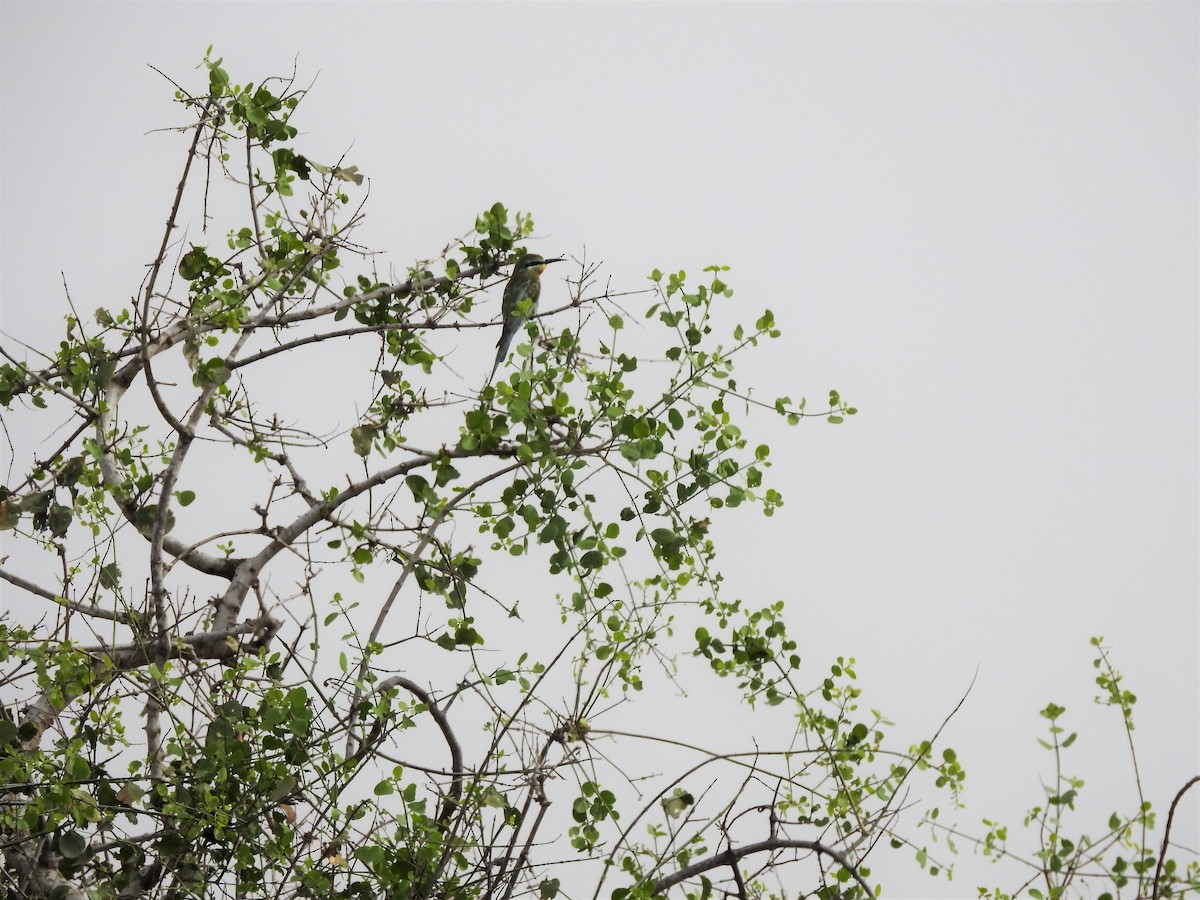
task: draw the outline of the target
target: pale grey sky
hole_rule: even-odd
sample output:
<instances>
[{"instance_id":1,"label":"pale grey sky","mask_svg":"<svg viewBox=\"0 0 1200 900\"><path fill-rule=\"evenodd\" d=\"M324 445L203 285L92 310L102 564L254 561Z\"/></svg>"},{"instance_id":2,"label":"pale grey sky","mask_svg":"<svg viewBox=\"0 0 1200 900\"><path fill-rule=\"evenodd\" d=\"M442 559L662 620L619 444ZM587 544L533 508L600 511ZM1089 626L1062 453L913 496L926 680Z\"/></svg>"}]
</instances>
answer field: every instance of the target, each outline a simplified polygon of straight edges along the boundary
<instances>
[{"instance_id":1,"label":"pale grey sky","mask_svg":"<svg viewBox=\"0 0 1200 900\"><path fill-rule=\"evenodd\" d=\"M785 600L804 656L819 668L838 655L856 656L867 706L882 709L912 741L928 735L979 671L974 693L946 733L968 769L966 824L988 815L1018 822L1050 772L1037 711L1053 700L1068 708L1068 724L1082 733L1074 761L1097 826L1133 796L1119 716L1094 706L1089 636L1104 635L1138 700L1138 749L1147 795L1160 809L1200 764L1200 580L1198 576L1198 6L1194 3L727 4L70 4L8 1L2 7L0 290L5 333L36 344L58 336L64 275L80 308L116 307L135 291L156 244L181 159L177 135L147 132L178 121L168 86L147 63L190 85L207 44L239 82L291 71L317 82L300 115L306 153L323 162L345 155L372 179L367 225L356 235L398 269L441 248L495 201L535 213L542 250L603 258L616 285L637 286L648 271L728 263L739 309L772 308L786 336L742 377L775 394L819 400L833 386L862 410L848 425L771 429L774 470L788 504L771 520L746 512L720 534L725 575L748 598ZM885 880L892 896L967 897L994 872L967 854L952 885L898 872ZM1195 795L1176 836L1193 848L1200 842Z\"/></svg>"}]
</instances>

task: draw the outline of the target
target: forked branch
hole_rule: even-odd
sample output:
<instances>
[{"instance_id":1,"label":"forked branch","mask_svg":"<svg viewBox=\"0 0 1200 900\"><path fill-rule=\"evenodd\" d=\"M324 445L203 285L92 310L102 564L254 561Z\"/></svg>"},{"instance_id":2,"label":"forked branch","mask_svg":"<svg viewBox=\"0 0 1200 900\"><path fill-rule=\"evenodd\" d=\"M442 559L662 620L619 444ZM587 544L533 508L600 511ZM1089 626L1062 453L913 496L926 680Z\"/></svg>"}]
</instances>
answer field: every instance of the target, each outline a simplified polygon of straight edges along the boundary
<instances>
[{"instance_id":1,"label":"forked branch","mask_svg":"<svg viewBox=\"0 0 1200 900\"><path fill-rule=\"evenodd\" d=\"M740 847L732 846L721 852L691 864L671 875L653 882L652 894L661 894L676 885L710 870L727 866L736 866L741 859L759 853L790 849L808 850L830 857L845 869L860 887L870 896L874 896L874 892L858 872L853 863L840 852L818 841L772 838Z\"/></svg>"}]
</instances>

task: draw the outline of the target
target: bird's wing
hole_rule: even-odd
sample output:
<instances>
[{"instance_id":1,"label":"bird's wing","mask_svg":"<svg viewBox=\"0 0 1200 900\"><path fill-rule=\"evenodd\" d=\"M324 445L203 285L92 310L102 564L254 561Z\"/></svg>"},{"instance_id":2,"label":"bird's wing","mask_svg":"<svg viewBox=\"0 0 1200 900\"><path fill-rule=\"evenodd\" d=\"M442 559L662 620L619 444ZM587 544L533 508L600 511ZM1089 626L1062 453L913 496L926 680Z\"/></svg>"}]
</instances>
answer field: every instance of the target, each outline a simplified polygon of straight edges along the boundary
<instances>
[{"instance_id":1,"label":"bird's wing","mask_svg":"<svg viewBox=\"0 0 1200 900\"><path fill-rule=\"evenodd\" d=\"M506 321L514 314L522 300L529 299L535 311L537 301L540 294L540 281L535 278L511 279L506 286L502 302L502 315Z\"/></svg>"}]
</instances>

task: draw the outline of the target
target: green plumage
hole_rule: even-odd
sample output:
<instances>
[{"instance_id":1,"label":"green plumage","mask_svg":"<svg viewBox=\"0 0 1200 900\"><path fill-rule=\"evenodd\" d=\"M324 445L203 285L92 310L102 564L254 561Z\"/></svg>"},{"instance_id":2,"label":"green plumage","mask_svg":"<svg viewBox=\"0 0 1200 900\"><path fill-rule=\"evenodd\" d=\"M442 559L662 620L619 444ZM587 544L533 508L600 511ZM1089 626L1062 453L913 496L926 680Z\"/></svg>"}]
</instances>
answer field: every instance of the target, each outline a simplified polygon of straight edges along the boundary
<instances>
[{"instance_id":1,"label":"green plumage","mask_svg":"<svg viewBox=\"0 0 1200 900\"><path fill-rule=\"evenodd\" d=\"M515 336L523 328L529 317L536 313L541 288L540 276L547 265L562 260L558 258L548 260L537 254L527 254L517 261L504 291L502 302L502 332L497 344L497 353L493 369L485 384L490 384L498 368L507 356Z\"/></svg>"}]
</instances>

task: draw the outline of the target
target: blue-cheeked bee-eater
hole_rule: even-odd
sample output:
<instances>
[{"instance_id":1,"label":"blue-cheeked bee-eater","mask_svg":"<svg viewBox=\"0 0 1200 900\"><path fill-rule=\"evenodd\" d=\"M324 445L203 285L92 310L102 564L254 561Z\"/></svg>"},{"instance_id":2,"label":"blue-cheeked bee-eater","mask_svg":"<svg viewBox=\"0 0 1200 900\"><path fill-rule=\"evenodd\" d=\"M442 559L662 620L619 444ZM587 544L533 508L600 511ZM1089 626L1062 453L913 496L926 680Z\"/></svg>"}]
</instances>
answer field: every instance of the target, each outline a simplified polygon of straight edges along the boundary
<instances>
[{"instance_id":1,"label":"blue-cheeked bee-eater","mask_svg":"<svg viewBox=\"0 0 1200 900\"><path fill-rule=\"evenodd\" d=\"M541 288L540 277L547 265L561 261L563 257L547 259L538 254L531 253L518 258L505 288L502 301L502 332L497 344L497 355L493 369L485 384L490 384L498 368L507 356L515 335L523 328L529 316L535 315Z\"/></svg>"}]
</instances>

